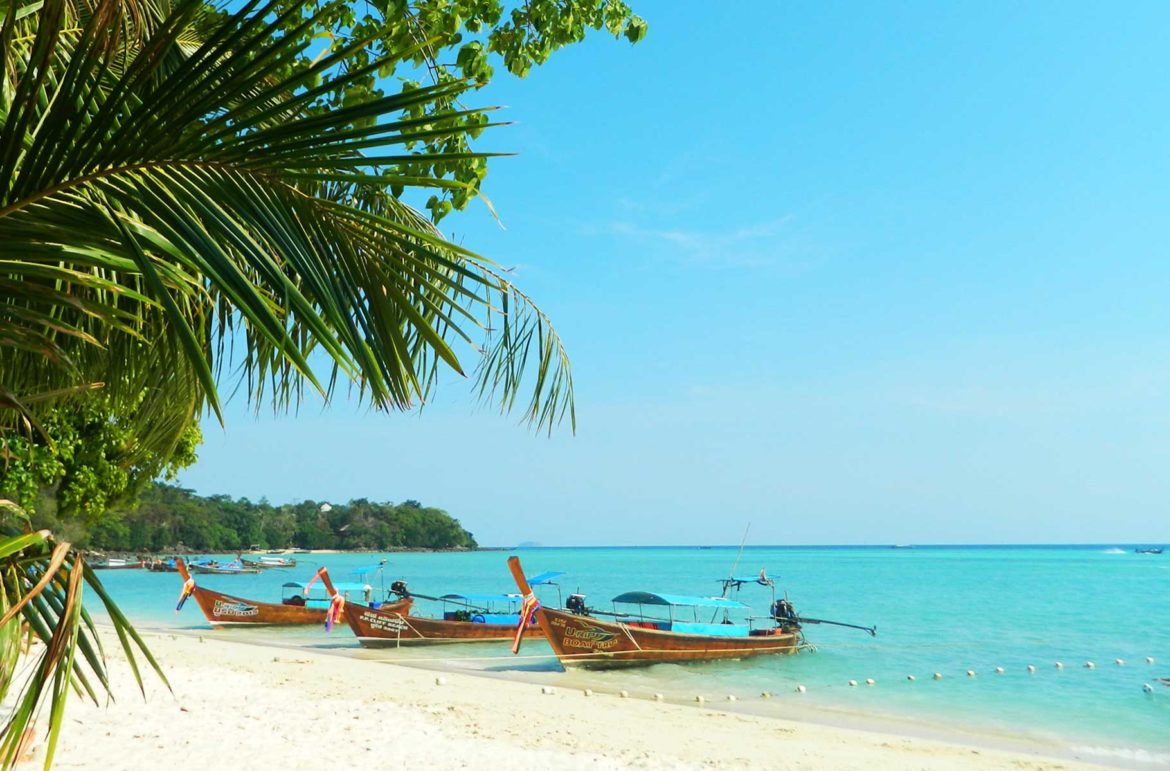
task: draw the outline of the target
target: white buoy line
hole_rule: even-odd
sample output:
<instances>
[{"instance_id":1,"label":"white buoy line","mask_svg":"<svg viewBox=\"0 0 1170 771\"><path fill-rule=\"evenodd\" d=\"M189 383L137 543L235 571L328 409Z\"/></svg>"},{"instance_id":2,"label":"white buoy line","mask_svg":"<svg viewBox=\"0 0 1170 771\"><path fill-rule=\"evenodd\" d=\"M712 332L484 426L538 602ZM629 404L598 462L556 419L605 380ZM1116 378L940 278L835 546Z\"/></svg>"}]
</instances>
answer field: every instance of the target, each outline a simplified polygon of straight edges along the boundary
<instances>
[{"instance_id":1,"label":"white buoy line","mask_svg":"<svg viewBox=\"0 0 1170 771\"><path fill-rule=\"evenodd\" d=\"M870 677L862 679L852 678L844 682L848 687L855 688L862 684L871 687L877 686L877 679ZM806 694L810 688L802 683L792 685L792 694ZM699 694L692 697L692 703L702 705L710 702L710 697ZM736 703L744 697L734 694L725 694L721 699L728 703ZM996 675L1010 675L1011 671L1003 666L998 665L992 668ZM654 693L646 697L658 702L669 701L663 693ZM1081 668L1085 670L1096 670L1098 665L1092 660L1086 660ZM763 691L759 693L759 699L766 700L773 698L777 693L773 691ZM1141 690L1147 694L1153 694L1157 689L1150 683L1144 683ZM1035 675L1038 671L1036 664L1028 664L1023 670L1030 675ZM625 689L615 692L621 698L638 698ZM967 678L977 680L977 670L973 668L964 671ZM1127 661L1122 658L1116 658L1112 660L1116 667L1127 667ZM1066 667L1063 661L1058 660L1053 663L1053 669L1061 672ZM932 673L930 679L934 681L944 680L944 673L936 671ZM917 675L908 672L905 676L905 681L911 683L917 682ZM542 693L548 695L556 694L556 688L547 686L542 688ZM1170 687L1170 678L1160 677L1155 680L1160 684ZM1146 665L1154 665L1157 660L1152 656L1145 656ZM593 696L597 692L587 688L581 692L586 696ZM445 678L440 677L436 679L436 685L446 685ZM823 688L831 688L832 684L828 683Z\"/></svg>"}]
</instances>

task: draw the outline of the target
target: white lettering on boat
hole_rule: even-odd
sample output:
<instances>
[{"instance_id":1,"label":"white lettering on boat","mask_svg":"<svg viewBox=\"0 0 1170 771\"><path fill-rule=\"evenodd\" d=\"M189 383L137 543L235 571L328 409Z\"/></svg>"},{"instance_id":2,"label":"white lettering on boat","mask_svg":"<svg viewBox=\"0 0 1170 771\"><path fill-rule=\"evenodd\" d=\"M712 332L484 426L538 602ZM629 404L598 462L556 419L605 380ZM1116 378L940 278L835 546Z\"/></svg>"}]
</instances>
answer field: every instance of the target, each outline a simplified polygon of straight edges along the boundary
<instances>
[{"instance_id":1,"label":"white lettering on boat","mask_svg":"<svg viewBox=\"0 0 1170 771\"><path fill-rule=\"evenodd\" d=\"M371 629L382 631L401 632L407 630L409 626L398 616L389 616L368 612L363 612L360 619L365 623L369 625Z\"/></svg>"},{"instance_id":2,"label":"white lettering on boat","mask_svg":"<svg viewBox=\"0 0 1170 771\"><path fill-rule=\"evenodd\" d=\"M213 607L213 616L225 616L246 617L258 615L258 607L239 602L230 602L222 600L216 600Z\"/></svg>"},{"instance_id":3,"label":"white lettering on boat","mask_svg":"<svg viewBox=\"0 0 1170 771\"><path fill-rule=\"evenodd\" d=\"M601 628L591 626L573 627L566 625L562 642L562 646L568 648L582 648L602 650L615 647L618 641L617 634Z\"/></svg>"}]
</instances>

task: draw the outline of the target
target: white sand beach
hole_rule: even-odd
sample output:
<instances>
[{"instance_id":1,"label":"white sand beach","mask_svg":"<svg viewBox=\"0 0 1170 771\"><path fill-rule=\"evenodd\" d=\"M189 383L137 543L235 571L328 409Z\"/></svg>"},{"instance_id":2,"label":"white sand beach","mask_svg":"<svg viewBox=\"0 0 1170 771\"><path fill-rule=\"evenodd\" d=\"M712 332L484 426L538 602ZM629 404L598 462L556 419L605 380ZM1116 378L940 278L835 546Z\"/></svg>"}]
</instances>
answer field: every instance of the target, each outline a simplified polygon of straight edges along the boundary
<instances>
[{"instance_id":1,"label":"white sand beach","mask_svg":"<svg viewBox=\"0 0 1170 771\"><path fill-rule=\"evenodd\" d=\"M646 694L624 698L561 688L546 694L544 686L457 673L442 673L313 651L283 649L233 642L228 635L211 633L197 636L150 633L146 641L163 664L174 694L155 677L147 675L144 701L119 653L112 653L111 667L116 703L99 707L73 698L54 766L60 769L153 770L170 765L241 765L256 769L428 768L591 769L849 769L1068 769L1093 767L1076 761L1045 757L1043 752L1008 751L725 712L716 706L657 703Z\"/></svg>"}]
</instances>

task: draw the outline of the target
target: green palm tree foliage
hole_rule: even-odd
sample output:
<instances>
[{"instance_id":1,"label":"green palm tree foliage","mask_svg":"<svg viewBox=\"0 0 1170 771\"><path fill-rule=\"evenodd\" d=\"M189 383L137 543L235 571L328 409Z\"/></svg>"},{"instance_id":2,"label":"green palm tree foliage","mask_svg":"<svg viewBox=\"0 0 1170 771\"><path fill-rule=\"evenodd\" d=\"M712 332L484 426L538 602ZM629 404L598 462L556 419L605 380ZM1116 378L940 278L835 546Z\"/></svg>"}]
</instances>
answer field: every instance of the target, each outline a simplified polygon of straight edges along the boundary
<instances>
[{"instance_id":1,"label":"green palm tree foliage","mask_svg":"<svg viewBox=\"0 0 1170 771\"><path fill-rule=\"evenodd\" d=\"M66 695L71 688L97 701L100 689L108 691L107 671L100 637L81 600L86 585L106 608L109 621L137 681L141 686L140 657L165 681L165 676L137 633L109 597L95 573L68 543L56 543L47 531L21 533L6 525L0 528L0 701L10 704L9 714L0 728L0 768L7 769L15 765L30 742L32 728L46 705L48 733L45 742L45 768L49 768L61 727ZM5 500L0 505L15 520L24 520L21 511Z\"/></svg>"},{"instance_id":2,"label":"green palm tree foliage","mask_svg":"<svg viewBox=\"0 0 1170 771\"><path fill-rule=\"evenodd\" d=\"M433 110L433 104L457 104L465 84L449 82L327 106L328 95L375 72L389 72L430 42L405 39L361 68L346 67L361 39L335 50L302 34L321 21L297 4L252 0L233 13L186 0L0 0L3 70L0 74L0 431L36 432L40 411L61 398L82 398L95 389L134 415L142 447L166 454L195 415L221 411L218 384L230 376L254 405L294 406L308 388L328 397L343 382L379 409L406 409L425 400L442 372L470 375L478 397L519 413L541 430L573 416L571 377L563 348L548 320L493 264L450 242L398 196L419 189L465 190L464 183L418 172L443 165L420 161L420 148L435 147L437 138L466 132L474 109ZM81 603L83 585L100 596L131 662L134 648L153 662L79 554L44 532L31 532L20 516L0 516L0 671L0 693L13 706L0 730L0 768L14 763L13 751L46 704L50 728L47 768L69 688L95 697L106 684L100 644ZM15 654L26 634L43 641L42 653Z\"/></svg>"},{"instance_id":3,"label":"green palm tree foliage","mask_svg":"<svg viewBox=\"0 0 1170 771\"><path fill-rule=\"evenodd\" d=\"M459 128L468 110L445 116L425 115L425 104L457 95L466 84L447 83L325 110L319 101L345 80L365 77L368 71L335 69L362 40L309 61L297 30L278 32L299 9L250 1L239 13L219 19L199 0L184 0L153 24L143 9L129 15L118 0L75 9L62 0L49 0L23 7L9 0L2 36L6 55L0 133L0 384L12 397L100 381L109 393L139 399L144 390L165 395L164 404L138 406L149 426L174 427L165 418L207 406L219 413L216 377L228 364L245 379L249 396L287 407L306 385L328 395L341 377L357 384L362 395L379 407L406 409L426 397L443 367L461 374L469 351L480 396L515 408L527 372L532 386L520 403L525 419L545 428L572 414L571 380L563 348L547 320L492 264L443 239L427 220L386 190L460 187L455 181L409 174L418 157L410 148ZM397 55L408 56L418 44L404 39ZM394 58L370 62L369 70L393 66Z\"/></svg>"}]
</instances>

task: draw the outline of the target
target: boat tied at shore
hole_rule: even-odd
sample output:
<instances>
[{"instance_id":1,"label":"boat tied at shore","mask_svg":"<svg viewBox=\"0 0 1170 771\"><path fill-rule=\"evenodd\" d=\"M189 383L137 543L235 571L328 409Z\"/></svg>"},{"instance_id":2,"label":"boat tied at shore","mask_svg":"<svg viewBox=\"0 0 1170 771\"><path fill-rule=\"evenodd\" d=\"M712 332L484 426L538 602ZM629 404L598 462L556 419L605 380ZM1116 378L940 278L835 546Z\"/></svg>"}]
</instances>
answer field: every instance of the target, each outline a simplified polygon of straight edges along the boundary
<instances>
[{"instance_id":1,"label":"boat tied at shore","mask_svg":"<svg viewBox=\"0 0 1170 771\"><path fill-rule=\"evenodd\" d=\"M296 558L265 555L253 558L240 555L239 560L243 566L263 570L277 568L290 568L298 566Z\"/></svg>"},{"instance_id":2,"label":"boat tied at shore","mask_svg":"<svg viewBox=\"0 0 1170 771\"><path fill-rule=\"evenodd\" d=\"M421 617L393 607L361 607L346 603L342 607L342 614L363 647L398 647L404 645L419 645L466 642L501 642L513 639L520 621L523 598L520 594L448 594L436 597L411 592L405 581L397 580L390 585L390 592L403 600L423 599L442 603L442 618ZM564 574L560 572L547 572L529 579L532 586L552 586L557 588L559 605L560 590L554 579ZM327 570L321 569L322 579L331 595L335 592ZM540 628L530 619L530 632L541 634Z\"/></svg>"},{"instance_id":3,"label":"boat tied at shore","mask_svg":"<svg viewBox=\"0 0 1170 771\"><path fill-rule=\"evenodd\" d=\"M91 567L95 569L104 570L133 569L142 569L148 566L146 562L143 558L132 559L126 558L107 557L96 561L92 563Z\"/></svg>"},{"instance_id":4,"label":"boat tied at shore","mask_svg":"<svg viewBox=\"0 0 1170 771\"><path fill-rule=\"evenodd\" d=\"M187 566L191 573L223 575L256 574L260 572L260 568L246 567L238 560L226 562L210 559L189 562Z\"/></svg>"},{"instance_id":5,"label":"boat tied at shore","mask_svg":"<svg viewBox=\"0 0 1170 771\"><path fill-rule=\"evenodd\" d=\"M792 654L805 645L802 624L830 624L859 629L876 636L876 628L799 616L787 598L776 599L774 582L762 570L759 576L722 578L724 589L722 597L697 597L640 591L623 593L613 598L616 610L608 612L586 606L584 594L570 595L564 609L547 608L536 603L517 556L508 558L509 569L547 640L564 667L604 668L749 657L768 654ZM773 594L766 626L756 628L748 606L727 596L752 583L770 588ZM729 612L747 613L747 624L732 622ZM518 627L513 652L517 652L526 626ZM646 606L665 611L666 617L646 614ZM637 611L617 611L617 605L636 606ZM711 612L711 619L703 621L699 612Z\"/></svg>"},{"instance_id":6,"label":"boat tied at shore","mask_svg":"<svg viewBox=\"0 0 1170 771\"><path fill-rule=\"evenodd\" d=\"M373 587L368 584L340 584L320 598L312 596L312 588L320 573L308 582L286 582L282 587L282 600L278 603L261 602L219 592L198 585L182 559L176 559L175 564L184 582L175 612L180 611L188 598L193 596L209 623L215 626L228 625L296 625L327 624L330 610L336 606L335 596L342 599L353 596L355 605L374 604ZM399 599L386 605L403 613L408 612L412 601L408 599Z\"/></svg>"}]
</instances>

